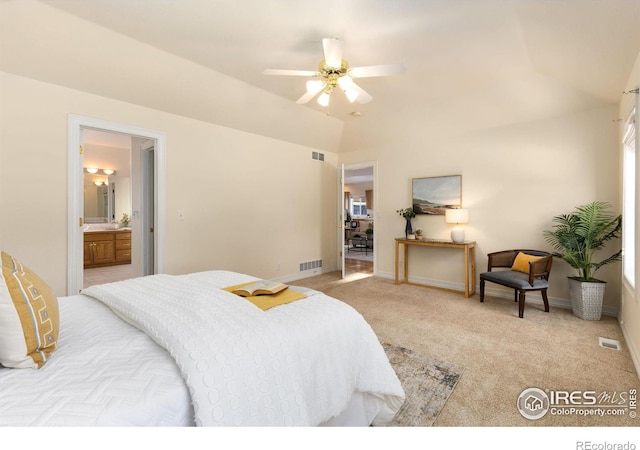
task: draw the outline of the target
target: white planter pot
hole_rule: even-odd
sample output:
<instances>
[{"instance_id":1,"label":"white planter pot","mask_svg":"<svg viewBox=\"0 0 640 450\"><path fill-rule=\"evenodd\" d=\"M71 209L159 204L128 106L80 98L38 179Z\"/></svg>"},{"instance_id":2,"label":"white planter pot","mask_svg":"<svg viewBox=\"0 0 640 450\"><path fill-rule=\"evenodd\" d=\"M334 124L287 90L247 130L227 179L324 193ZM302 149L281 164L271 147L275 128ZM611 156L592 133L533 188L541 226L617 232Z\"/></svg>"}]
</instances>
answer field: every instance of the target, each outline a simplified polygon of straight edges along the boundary
<instances>
[{"instance_id":1,"label":"white planter pot","mask_svg":"<svg viewBox=\"0 0 640 450\"><path fill-rule=\"evenodd\" d=\"M585 282L572 278L568 278L569 284L569 290L572 307L574 315L584 320L600 320L601 318L603 301L606 284L605 282Z\"/></svg>"}]
</instances>

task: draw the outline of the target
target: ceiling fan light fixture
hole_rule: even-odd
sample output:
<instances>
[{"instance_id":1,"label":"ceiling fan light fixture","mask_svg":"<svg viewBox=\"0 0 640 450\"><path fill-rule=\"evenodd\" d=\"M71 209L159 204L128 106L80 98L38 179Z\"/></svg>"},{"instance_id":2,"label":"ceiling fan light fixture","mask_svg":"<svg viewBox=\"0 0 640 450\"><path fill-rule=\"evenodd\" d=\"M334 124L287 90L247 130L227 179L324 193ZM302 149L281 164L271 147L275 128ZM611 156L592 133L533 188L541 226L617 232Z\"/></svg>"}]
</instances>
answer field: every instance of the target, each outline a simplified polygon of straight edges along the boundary
<instances>
[{"instance_id":1,"label":"ceiling fan light fixture","mask_svg":"<svg viewBox=\"0 0 640 450\"><path fill-rule=\"evenodd\" d=\"M311 80L307 81L306 86L307 93L312 94L318 93L325 85L324 81L320 80Z\"/></svg>"},{"instance_id":2,"label":"ceiling fan light fixture","mask_svg":"<svg viewBox=\"0 0 640 450\"><path fill-rule=\"evenodd\" d=\"M326 107L329 105L330 95L330 94L325 91L319 96L317 102L322 106Z\"/></svg>"},{"instance_id":3,"label":"ceiling fan light fixture","mask_svg":"<svg viewBox=\"0 0 640 450\"><path fill-rule=\"evenodd\" d=\"M278 69L266 69L263 73L267 75L279 75L313 77L306 84L306 92L295 103L301 105L306 104L319 93L321 93L317 100L321 106L328 106L333 89L339 87L351 103L357 101L363 105L373 100L372 96L360 87L354 80L359 78L389 76L403 74L405 69L403 64L393 64L366 66L351 68L346 60L342 59L343 53L343 45L340 38L323 38L323 47L324 59L320 61L317 71Z\"/></svg>"}]
</instances>

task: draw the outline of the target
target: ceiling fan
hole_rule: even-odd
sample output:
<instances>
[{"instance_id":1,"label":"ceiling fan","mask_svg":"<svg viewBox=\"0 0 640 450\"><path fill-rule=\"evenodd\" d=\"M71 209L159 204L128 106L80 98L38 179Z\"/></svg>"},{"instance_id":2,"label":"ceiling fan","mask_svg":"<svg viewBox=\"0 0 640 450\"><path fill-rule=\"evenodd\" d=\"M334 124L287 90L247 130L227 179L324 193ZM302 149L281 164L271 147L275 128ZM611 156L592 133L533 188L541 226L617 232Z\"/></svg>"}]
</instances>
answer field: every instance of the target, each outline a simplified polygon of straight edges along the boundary
<instances>
[{"instance_id":1,"label":"ceiling fan","mask_svg":"<svg viewBox=\"0 0 640 450\"><path fill-rule=\"evenodd\" d=\"M351 103L355 101L364 104L369 102L374 98L355 83L354 79L361 78L385 76L403 74L405 70L404 64L394 64L367 66L350 68L348 62L342 59L343 49L343 42L338 38L323 38L324 59L319 64L318 71L308 70L264 69L264 75L278 75L312 77L306 84L306 93L297 100L296 104L306 104L322 91L317 100L321 106L328 106L330 97L333 90L338 88L344 91L345 95Z\"/></svg>"}]
</instances>

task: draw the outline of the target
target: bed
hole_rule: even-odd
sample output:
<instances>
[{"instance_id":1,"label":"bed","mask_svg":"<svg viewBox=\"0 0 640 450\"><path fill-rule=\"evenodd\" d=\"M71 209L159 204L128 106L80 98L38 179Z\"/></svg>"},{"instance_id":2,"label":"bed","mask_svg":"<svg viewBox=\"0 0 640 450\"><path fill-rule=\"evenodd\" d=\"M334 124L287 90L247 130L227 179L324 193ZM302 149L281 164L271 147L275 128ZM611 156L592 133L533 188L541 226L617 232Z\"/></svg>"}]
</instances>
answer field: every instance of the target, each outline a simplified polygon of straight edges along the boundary
<instances>
[{"instance_id":1,"label":"bed","mask_svg":"<svg viewBox=\"0 0 640 450\"><path fill-rule=\"evenodd\" d=\"M359 313L349 306L318 291L292 286L288 289L304 294L305 298L264 310L222 288L255 280L253 276L225 271L209 271L183 275L156 275L91 287L78 295L57 298L60 324L56 348L38 370L0 367L0 426L265 426L384 425L391 420L404 401L404 391L375 334Z\"/></svg>"}]
</instances>

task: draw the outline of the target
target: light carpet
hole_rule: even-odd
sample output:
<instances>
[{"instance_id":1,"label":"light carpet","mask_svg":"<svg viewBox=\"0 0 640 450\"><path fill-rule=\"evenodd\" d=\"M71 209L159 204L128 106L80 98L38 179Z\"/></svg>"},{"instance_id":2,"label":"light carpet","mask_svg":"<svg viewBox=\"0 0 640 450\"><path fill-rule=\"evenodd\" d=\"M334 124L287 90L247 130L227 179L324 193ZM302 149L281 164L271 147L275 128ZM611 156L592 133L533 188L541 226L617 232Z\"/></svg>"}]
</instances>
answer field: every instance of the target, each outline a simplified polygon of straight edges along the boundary
<instances>
[{"instance_id":1,"label":"light carpet","mask_svg":"<svg viewBox=\"0 0 640 450\"><path fill-rule=\"evenodd\" d=\"M383 347L405 391L406 397L405 402L392 421L388 426L432 426L463 373L463 369L403 347L383 343Z\"/></svg>"},{"instance_id":2,"label":"light carpet","mask_svg":"<svg viewBox=\"0 0 640 450\"><path fill-rule=\"evenodd\" d=\"M513 300L513 292L505 290L505 298L488 295L482 304L477 294L467 299L461 294L403 284L396 285L393 280L373 276L341 278L340 272L332 272L296 281L296 285L317 289L352 306L366 319L381 341L398 345L465 368L464 373L433 425L437 427L459 426L470 427L638 427L640 418L616 415L546 414L543 418L534 421L524 418L517 409L517 400L525 388L534 387L551 390L588 391L617 396L640 386L632 357L617 318L605 316L599 321L585 321L574 316L570 310L551 306L550 312L545 313L539 292L528 295L524 318L519 318L517 304ZM620 351L599 346L599 336L621 342ZM559 278L555 283L567 282Z\"/></svg>"}]
</instances>

